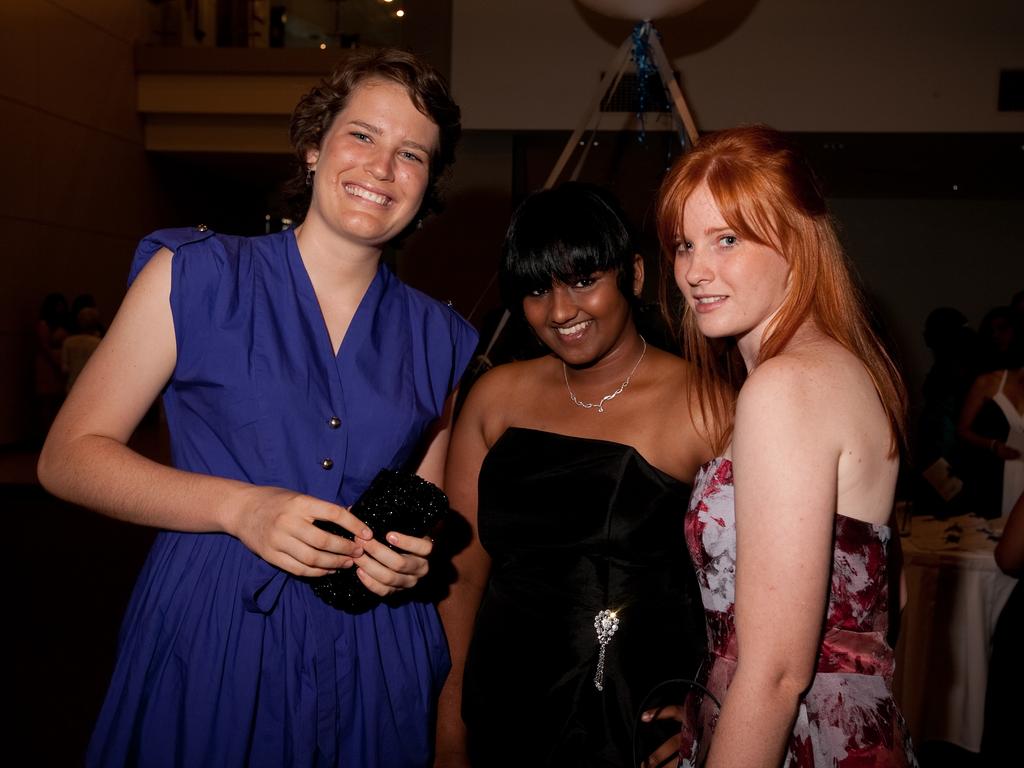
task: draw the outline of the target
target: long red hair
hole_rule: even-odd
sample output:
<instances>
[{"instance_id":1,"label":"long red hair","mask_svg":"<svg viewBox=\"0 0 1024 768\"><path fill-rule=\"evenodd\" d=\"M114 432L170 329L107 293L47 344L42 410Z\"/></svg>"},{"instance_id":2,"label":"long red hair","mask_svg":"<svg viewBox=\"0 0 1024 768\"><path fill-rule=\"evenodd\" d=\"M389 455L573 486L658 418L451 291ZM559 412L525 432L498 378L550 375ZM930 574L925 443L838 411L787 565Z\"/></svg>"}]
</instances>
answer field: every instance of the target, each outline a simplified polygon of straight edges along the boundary
<instances>
[{"instance_id":1,"label":"long red hair","mask_svg":"<svg viewBox=\"0 0 1024 768\"><path fill-rule=\"evenodd\" d=\"M858 357L868 371L891 426L893 456L906 442L906 394L900 371L868 319L864 297L840 242L814 174L792 142L783 134L762 124L719 131L703 136L677 161L662 183L657 204L657 229L663 252L663 302L668 295L667 281L672 273L686 202L697 187L706 183L725 221L742 237L774 249L789 262L792 274L788 293L764 335L758 357L760 363L780 353L806 319L813 319L819 329ZM696 365L699 408L715 451L722 451L731 439L736 393L746 376L745 369L733 342L706 339L698 329L691 310L683 306L680 332L684 354Z\"/></svg>"}]
</instances>

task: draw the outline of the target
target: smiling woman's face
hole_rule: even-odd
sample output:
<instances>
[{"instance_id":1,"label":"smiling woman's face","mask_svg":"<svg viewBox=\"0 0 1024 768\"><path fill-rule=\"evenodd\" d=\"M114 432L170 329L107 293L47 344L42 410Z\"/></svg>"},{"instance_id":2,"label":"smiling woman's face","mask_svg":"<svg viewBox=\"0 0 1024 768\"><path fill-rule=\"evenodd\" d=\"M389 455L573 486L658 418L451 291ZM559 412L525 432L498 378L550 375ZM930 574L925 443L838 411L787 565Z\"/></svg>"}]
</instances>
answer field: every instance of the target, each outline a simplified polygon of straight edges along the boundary
<instances>
[{"instance_id":1,"label":"smiling woman's face","mask_svg":"<svg viewBox=\"0 0 1024 768\"><path fill-rule=\"evenodd\" d=\"M563 283L554 278L549 288L535 291L523 298L522 305L525 318L538 338L558 357L571 366L588 366L603 359L635 334L630 301L622 294L616 270L605 270L582 276L569 283ZM636 291L642 284L642 272L638 272L634 280Z\"/></svg>"},{"instance_id":2,"label":"smiling woman's face","mask_svg":"<svg viewBox=\"0 0 1024 768\"><path fill-rule=\"evenodd\" d=\"M307 222L318 221L354 244L379 247L403 231L419 210L428 184L431 158L438 148L439 132L437 125L415 107L404 87L391 81L370 79L356 87L324 136L320 148L307 153L307 163L315 170L313 194Z\"/></svg>"},{"instance_id":3,"label":"smiling woman's face","mask_svg":"<svg viewBox=\"0 0 1024 768\"><path fill-rule=\"evenodd\" d=\"M713 338L736 337L742 348L759 349L764 330L785 299L789 283L790 267L784 258L772 248L741 237L724 219L707 185L702 182L686 200L682 231L674 262L674 275L702 334Z\"/></svg>"}]
</instances>

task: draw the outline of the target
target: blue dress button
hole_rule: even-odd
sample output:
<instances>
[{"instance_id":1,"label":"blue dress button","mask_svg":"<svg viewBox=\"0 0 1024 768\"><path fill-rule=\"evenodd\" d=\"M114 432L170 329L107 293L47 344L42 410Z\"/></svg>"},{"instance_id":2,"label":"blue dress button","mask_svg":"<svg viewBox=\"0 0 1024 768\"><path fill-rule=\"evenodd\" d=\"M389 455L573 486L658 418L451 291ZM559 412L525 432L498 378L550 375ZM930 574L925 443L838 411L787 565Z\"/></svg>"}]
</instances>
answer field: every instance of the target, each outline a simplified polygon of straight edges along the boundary
<instances>
[{"instance_id":1,"label":"blue dress button","mask_svg":"<svg viewBox=\"0 0 1024 768\"><path fill-rule=\"evenodd\" d=\"M320 463L321 467L325 470L329 470L333 467L334 463L331 458L324 458Z\"/></svg>"}]
</instances>

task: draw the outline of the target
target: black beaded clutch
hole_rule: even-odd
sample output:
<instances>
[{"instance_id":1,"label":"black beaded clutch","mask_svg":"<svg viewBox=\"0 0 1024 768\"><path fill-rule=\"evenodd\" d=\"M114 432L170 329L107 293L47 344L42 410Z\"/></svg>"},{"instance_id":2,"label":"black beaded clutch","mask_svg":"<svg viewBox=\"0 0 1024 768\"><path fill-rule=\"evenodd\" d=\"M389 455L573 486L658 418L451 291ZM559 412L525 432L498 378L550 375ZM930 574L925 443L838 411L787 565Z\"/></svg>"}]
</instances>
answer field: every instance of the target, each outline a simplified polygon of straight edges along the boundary
<instances>
[{"instance_id":1,"label":"black beaded clutch","mask_svg":"<svg viewBox=\"0 0 1024 768\"><path fill-rule=\"evenodd\" d=\"M385 532L394 531L414 536L425 536L449 509L448 498L441 489L428 481L412 473L382 469L351 508L351 512L373 530L375 535L382 536ZM355 566L321 577L308 580L315 594L332 607L352 613L364 612L378 604L382 598L366 589L357 577ZM314 520L314 524L323 530L350 539L354 538L353 534L330 521ZM381 539L389 548L396 549L391 544Z\"/></svg>"}]
</instances>

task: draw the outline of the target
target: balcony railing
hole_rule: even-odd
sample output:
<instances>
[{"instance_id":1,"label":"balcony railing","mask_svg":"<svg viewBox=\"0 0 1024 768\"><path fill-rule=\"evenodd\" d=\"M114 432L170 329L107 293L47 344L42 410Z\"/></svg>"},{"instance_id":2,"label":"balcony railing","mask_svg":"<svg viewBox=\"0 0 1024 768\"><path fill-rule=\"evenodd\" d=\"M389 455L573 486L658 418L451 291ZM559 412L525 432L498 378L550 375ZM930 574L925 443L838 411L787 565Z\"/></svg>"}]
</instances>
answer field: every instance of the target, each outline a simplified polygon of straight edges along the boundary
<instances>
[{"instance_id":1,"label":"balcony railing","mask_svg":"<svg viewBox=\"0 0 1024 768\"><path fill-rule=\"evenodd\" d=\"M450 66L451 0L172 0L138 0L147 6L146 27L135 53L138 110L143 119L145 147L155 151L265 152L288 152L287 119L301 95L353 48L394 46L416 51L446 74Z\"/></svg>"},{"instance_id":2,"label":"balcony railing","mask_svg":"<svg viewBox=\"0 0 1024 768\"><path fill-rule=\"evenodd\" d=\"M428 12L431 4L410 0L145 0L147 6L145 44L172 47L184 46L260 48L348 48L359 46L397 46L403 43L403 25L414 21L421 12Z\"/></svg>"}]
</instances>

